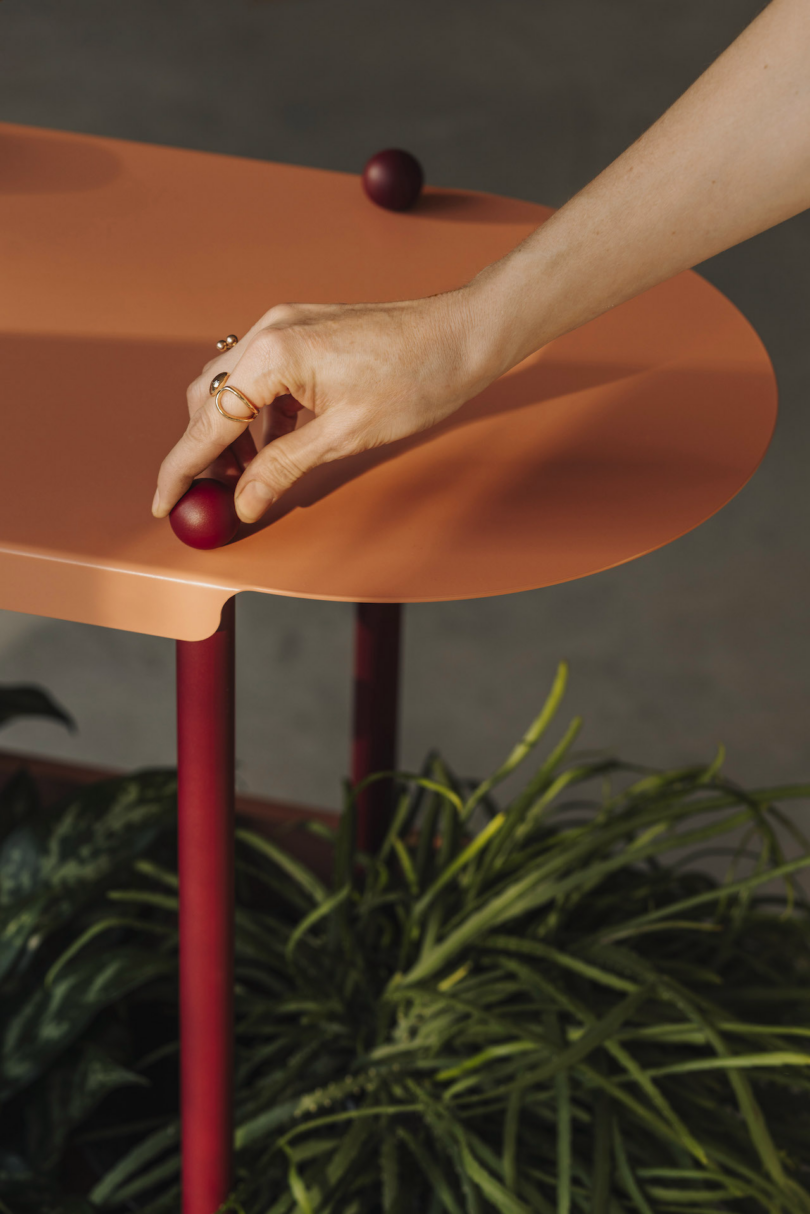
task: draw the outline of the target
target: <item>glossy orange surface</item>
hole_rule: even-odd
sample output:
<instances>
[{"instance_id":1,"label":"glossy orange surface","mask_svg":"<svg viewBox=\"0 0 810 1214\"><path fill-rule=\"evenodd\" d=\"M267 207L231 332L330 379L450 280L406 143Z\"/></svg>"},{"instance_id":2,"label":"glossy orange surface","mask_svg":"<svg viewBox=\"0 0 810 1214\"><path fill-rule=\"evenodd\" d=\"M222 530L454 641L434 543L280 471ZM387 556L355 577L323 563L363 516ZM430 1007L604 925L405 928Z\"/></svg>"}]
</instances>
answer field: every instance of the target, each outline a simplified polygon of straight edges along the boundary
<instances>
[{"instance_id":1,"label":"glossy orange surface","mask_svg":"<svg viewBox=\"0 0 810 1214\"><path fill-rule=\"evenodd\" d=\"M258 315L277 302L385 300L431 293L457 285L519 241L550 213L537 205L484 195L431 189L412 213L396 214L373 207L351 175L0 125L0 330L3 472L0 482L0 607L190 640L214 632L222 603L237 590L352 601L431 601L497 595L579 578L635 558L692 529L722 507L751 476L767 448L776 416L776 386L767 354L752 327L727 299L694 273L683 274L542 350L430 433L308 474L266 522L214 552L189 549L149 513L158 464L186 424L185 388L224 333L245 331Z\"/></svg>"}]
</instances>

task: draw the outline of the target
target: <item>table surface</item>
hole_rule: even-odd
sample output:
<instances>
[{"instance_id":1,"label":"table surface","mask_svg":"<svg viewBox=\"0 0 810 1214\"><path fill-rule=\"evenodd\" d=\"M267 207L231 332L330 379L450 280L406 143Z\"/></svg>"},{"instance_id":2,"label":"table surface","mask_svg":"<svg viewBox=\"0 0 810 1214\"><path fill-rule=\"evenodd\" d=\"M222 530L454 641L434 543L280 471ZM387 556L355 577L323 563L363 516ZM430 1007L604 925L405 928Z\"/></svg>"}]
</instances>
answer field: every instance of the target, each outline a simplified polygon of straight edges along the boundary
<instances>
[{"instance_id":1,"label":"table surface","mask_svg":"<svg viewBox=\"0 0 810 1214\"><path fill-rule=\"evenodd\" d=\"M223 601L239 590L348 601L437 601L504 594L568 581L629 561L686 533L720 509L750 478L768 446L776 417L776 386L768 356L750 324L722 294L694 273L685 273L542 349L433 431L309 473L269 518L225 548L205 553L184 547L149 511L159 462L186 424L185 389L225 332L243 332L275 302L381 300L412 297L454 287L515 245L551 212L534 204L467 192L429 189L413 213L393 214L373 207L351 175L0 124L0 349L2 353L4 462L0 488L0 607L183 639L201 639L215 630Z\"/></svg>"}]
</instances>

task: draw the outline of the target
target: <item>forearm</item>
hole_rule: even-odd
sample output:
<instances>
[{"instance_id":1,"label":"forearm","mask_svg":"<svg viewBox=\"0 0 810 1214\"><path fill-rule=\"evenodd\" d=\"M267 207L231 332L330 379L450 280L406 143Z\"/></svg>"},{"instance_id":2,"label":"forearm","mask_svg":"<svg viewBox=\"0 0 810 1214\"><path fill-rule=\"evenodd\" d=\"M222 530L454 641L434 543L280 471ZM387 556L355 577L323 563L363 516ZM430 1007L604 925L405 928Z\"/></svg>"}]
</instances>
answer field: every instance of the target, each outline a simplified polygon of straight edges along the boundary
<instances>
[{"instance_id":1,"label":"forearm","mask_svg":"<svg viewBox=\"0 0 810 1214\"><path fill-rule=\"evenodd\" d=\"M810 207L810 0L775 0L650 130L513 252L475 278L465 293L473 327L485 334L489 373L502 373L540 346L677 273Z\"/></svg>"}]
</instances>

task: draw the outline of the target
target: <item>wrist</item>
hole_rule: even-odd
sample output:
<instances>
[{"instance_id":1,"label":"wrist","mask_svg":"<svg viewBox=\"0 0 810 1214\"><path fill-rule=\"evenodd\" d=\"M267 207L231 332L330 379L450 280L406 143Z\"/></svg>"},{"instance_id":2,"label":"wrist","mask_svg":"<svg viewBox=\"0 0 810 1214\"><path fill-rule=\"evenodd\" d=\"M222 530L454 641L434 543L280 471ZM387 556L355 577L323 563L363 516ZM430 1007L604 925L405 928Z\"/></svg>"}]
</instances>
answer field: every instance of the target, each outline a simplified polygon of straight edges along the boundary
<instances>
[{"instance_id":1,"label":"wrist","mask_svg":"<svg viewBox=\"0 0 810 1214\"><path fill-rule=\"evenodd\" d=\"M528 264L530 260L522 250L516 250L501 260L487 267L459 291L466 317L468 360L472 373L486 385L498 378L555 336L550 321L548 304L544 298L538 268Z\"/></svg>"},{"instance_id":2,"label":"wrist","mask_svg":"<svg viewBox=\"0 0 810 1214\"><path fill-rule=\"evenodd\" d=\"M448 354L459 398L465 400L477 395L509 368L508 327L503 318L503 301L498 284L491 280L485 283L476 279L469 283L432 300L438 307L438 315L433 316L433 323L442 331L449 346Z\"/></svg>"},{"instance_id":3,"label":"wrist","mask_svg":"<svg viewBox=\"0 0 810 1214\"><path fill-rule=\"evenodd\" d=\"M496 352L483 320L484 310L479 307L476 298L466 286L440 294L419 299L405 306L416 309L424 367L442 399L456 407L484 390L500 373Z\"/></svg>"}]
</instances>

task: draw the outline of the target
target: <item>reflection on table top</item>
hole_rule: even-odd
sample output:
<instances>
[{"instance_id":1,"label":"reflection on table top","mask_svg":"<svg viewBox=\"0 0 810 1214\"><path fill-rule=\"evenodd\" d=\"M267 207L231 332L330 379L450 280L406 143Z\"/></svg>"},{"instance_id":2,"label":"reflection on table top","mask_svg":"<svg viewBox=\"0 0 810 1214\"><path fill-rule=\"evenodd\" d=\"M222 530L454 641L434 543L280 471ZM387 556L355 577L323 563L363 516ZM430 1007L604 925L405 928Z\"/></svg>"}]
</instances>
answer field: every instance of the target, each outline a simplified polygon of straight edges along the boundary
<instances>
[{"instance_id":1,"label":"reflection on table top","mask_svg":"<svg viewBox=\"0 0 810 1214\"><path fill-rule=\"evenodd\" d=\"M670 542L719 510L748 480L766 451L776 416L776 386L768 358L754 330L728 300L694 273L683 274L543 349L431 432L315 471L304 478L269 518L225 548L205 553L186 548L149 511L159 461L185 426L185 386L213 355L216 337L245 330L275 302L395 300L457 286L518 242L550 213L534 204L457 191L430 190L414 212L398 215L372 207L351 175L0 125L0 349L3 372L3 474L0 480L0 607L192 640L214 631L224 599L243 589L301 597L377 601L428 601L497 595L566 581L617 565Z\"/></svg>"}]
</instances>

